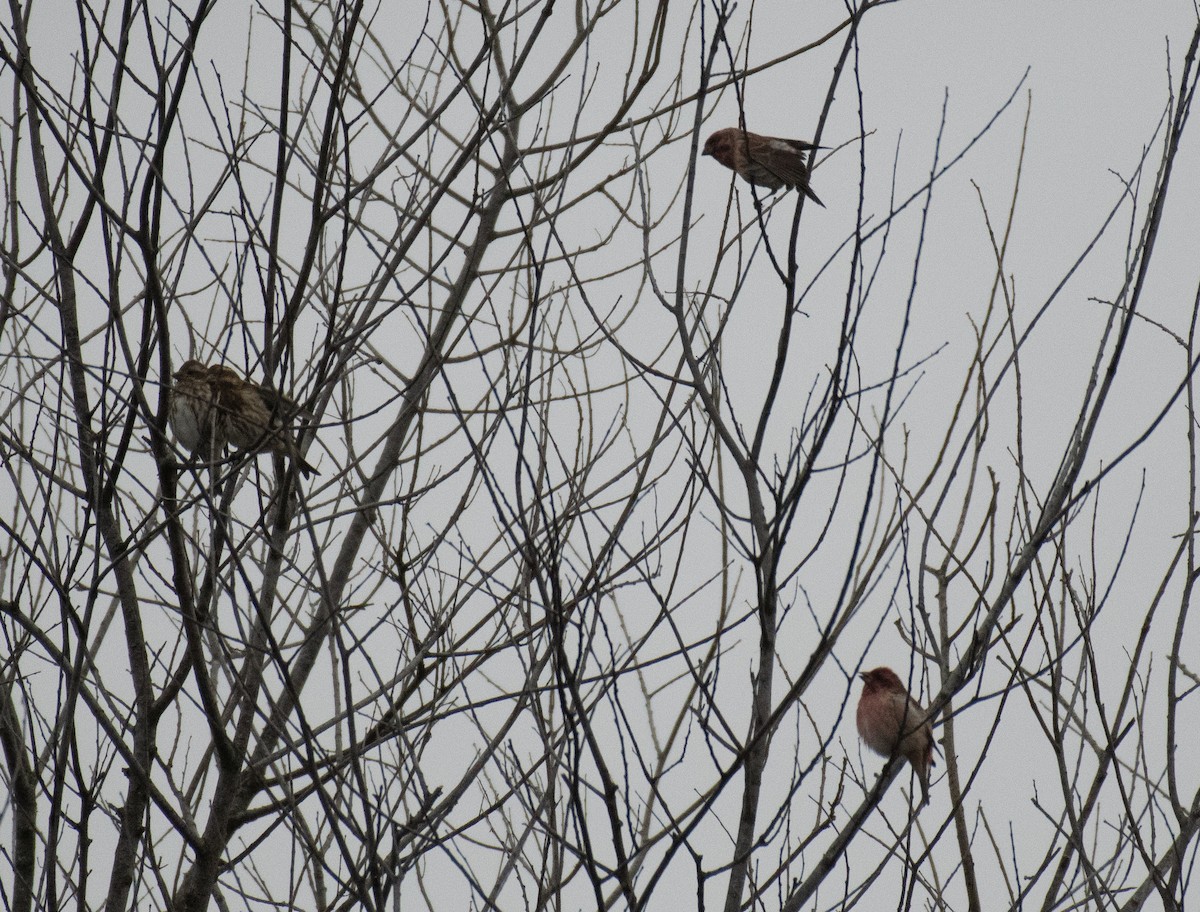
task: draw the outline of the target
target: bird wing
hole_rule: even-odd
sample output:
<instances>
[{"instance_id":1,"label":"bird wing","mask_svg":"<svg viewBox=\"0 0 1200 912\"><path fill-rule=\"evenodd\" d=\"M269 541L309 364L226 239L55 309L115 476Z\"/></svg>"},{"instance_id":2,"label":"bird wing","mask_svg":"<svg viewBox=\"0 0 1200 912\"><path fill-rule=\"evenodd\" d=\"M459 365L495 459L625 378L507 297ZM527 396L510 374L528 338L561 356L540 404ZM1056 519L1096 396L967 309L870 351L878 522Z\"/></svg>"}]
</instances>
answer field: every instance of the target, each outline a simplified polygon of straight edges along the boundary
<instances>
[{"instance_id":1,"label":"bird wing","mask_svg":"<svg viewBox=\"0 0 1200 912\"><path fill-rule=\"evenodd\" d=\"M775 137L764 137L762 144L755 144L759 148L752 148L751 155L765 168L790 185L795 185L807 179L807 153L811 148L810 144L797 140L792 140Z\"/></svg>"},{"instance_id":2,"label":"bird wing","mask_svg":"<svg viewBox=\"0 0 1200 912\"><path fill-rule=\"evenodd\" d=\"M749 144L748 154L751 166L768 178L759 182L766 185L797 187L819 204L824 205L809 187L807 153L818 147L804 141L777 137L761 137L758 142Z\"/></svg>"},{"instance_id":3,"label":"bird wing","mask_svg":"<svg viewBox=\"0 0 1200 912\"><path fill-rule=\"evenodd\" d=\"M285 426L290 426L301 420L310 420L314 417L311 412L286 395L274 389L259 386L257 390L264 405L272 417L273 422Z\"/></svg>"}]
</instances>

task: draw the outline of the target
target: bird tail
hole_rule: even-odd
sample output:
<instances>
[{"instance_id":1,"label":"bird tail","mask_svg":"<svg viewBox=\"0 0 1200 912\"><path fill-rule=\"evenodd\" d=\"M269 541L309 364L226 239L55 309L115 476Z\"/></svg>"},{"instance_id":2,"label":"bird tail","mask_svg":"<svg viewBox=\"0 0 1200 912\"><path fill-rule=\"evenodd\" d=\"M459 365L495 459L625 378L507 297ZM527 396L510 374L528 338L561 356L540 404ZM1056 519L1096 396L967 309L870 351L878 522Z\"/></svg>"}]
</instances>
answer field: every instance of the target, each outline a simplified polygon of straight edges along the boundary
<instances>
[{"instance_id":1,"label":"bird tail","mask_svg":"<svg viewBox=\"0 0 1200 912\"><path fill-rule=\"evenodd\" d=\"M301 473L306 477L318 474L318 470L304 459L295 443L289 441L290 444L287 449L287 454L292 460Z\"/></svg>"},{"instance_id":2,"label":"bird tail","mask_svg":"<svg viewBox=\"0 0 1200 912\"><path fill-rule=\"evenodd\" d=\"M289 458L295 465L302 475L307 476L318 474L318 470L304 459L295 441L284 435L277 429L274 437L264 449L268 449L277 456Z\"/></svg>"}]
</instances>

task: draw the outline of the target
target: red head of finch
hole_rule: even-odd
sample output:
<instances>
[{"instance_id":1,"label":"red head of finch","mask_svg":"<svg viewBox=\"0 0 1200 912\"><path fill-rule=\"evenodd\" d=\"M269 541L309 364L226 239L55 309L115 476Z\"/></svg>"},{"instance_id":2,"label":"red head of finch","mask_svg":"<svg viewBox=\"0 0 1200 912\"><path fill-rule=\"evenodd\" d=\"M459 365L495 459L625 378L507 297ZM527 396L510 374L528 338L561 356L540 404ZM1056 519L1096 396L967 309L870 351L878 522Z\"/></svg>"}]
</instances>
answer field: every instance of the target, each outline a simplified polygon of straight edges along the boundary
<instances>
[{"instance_id":1,"label":"red head of finch","mask_svg":"<svg viewBox=\"0 0 1200 912\"><path fill-rule=\"evenodd\" d=\"M818 147L806 141L765 136L735 128L724 128L713 133L707 138L702 154L711 157L752 184L772 190L797 188L819 205L825 206L810 188L807 154Z\"/></svg>"},{"instance_id":2,"label":"red head of finch","mask_svg":"<svg viewBox=\"0 0 1200 912\"><path fill-rule=\"evenodd\" d=\"M187 360L175 374L170 403L169 420L176 437L184 447L210 460L228 445L254 452L266 451L291 458L304 474L315 473L315 469L302 459L292 434L285 425L301 411L293 402L280 394L245 379L235 371L223 365L207 366L195 360Z\"/></svg>"},{"instance_id":3,"label":"red head of finch","mask_svg":"<svg viewBox=\"0 0 1200 912\"><path fill-rule=\"evenodd\" d=\"M880 667L859 674L865 685L857 707L857 727L861 738L871 750L886 757L899 756L907 760L916 772L922 788L922 805L928 804L930 772L933 763L933 740L932 729L925 710L911 698L903 683L893 670L887 667Z\"/></svg>"}]
</instances>

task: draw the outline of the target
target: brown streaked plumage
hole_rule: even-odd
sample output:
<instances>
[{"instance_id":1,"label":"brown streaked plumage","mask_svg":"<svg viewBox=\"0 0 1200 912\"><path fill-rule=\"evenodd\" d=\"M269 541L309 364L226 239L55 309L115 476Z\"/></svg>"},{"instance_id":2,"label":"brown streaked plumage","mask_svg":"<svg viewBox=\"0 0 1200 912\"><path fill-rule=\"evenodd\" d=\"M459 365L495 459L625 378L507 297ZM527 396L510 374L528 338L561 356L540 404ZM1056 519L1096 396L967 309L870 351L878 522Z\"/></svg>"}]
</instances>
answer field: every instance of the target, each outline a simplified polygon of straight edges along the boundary
<instances>
[{"instance_id":1,"label":"brown streaked plumage","mask_svg":"<svg viewBox=\"0 0 1200 912\"><path fill-rule=\"evenodd\" d=\"M861 738L871 750L886 757L898 756L907 760L916 772L922 791L922 806L929 802L930 769L934 765L932 727L924 709L911 698L899 677L889 667L880 667L859 674L865 685L857 707L857 727Z\"/></svg>"},{"instance_id":2,"label":"brown streaked plumage","mask_svg":"<svg viewBox=\"0 0 1200 912\"><path fill-rule=\"evenodd\" d=\"M825 206L809 187L808 153L818 147L806 141L766 136L734 128L725 128L713 132L706 141L702 155L710 156L752 184L772 190L797 188L819 205Z\"/></svg>"},{"instance_id":3,"label":"brown streaked plumage","mask_svg":"<svg viewBox=\"0 0 1200 912\"><path fill-rule=\"evenodd\" d=\"M278 393L245 379L232 369L220 364L207 366L194 359L185 362L174 375L169 411L170 424L180 444L207 460L215 457L228 445L253 452L270 452L291 458L305 475L315 473L315 469L302 458L288 425L301 411L292 401Z\"/></svg>"}]
</instances>

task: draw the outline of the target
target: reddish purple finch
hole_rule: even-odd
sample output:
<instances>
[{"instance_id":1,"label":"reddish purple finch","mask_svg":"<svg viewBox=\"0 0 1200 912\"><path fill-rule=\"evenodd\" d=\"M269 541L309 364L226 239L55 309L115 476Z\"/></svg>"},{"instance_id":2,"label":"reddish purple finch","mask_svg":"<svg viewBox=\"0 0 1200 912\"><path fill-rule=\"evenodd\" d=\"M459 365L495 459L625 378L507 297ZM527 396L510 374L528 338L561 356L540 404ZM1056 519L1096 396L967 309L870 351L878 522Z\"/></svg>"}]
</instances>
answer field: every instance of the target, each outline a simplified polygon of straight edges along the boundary
<instances>
[{"instance_id":1,"label":"reddish purple finch","mask_svg":"<svg viewBox=\"0 0 1200 912\"><path fill-rule=\"evenodd\" d=\"M911 698L898 676L887 666L860 673L864 686L857 708L857 727L861 738L871 750L886 757L901 756L910 763L920 780L923 806L928 803L930 770L933 765L933 740L932 729L925 710Z\"/></svg>"},{"instance_id":2,"label":"reddish purple finch","mask_svg":"<svg viewBox=\"0 0 1200 912\"><path fill-rule=\"evenodd\" d=\"M175 374L170 401L169 420L176 437L183 446L207 460L217 455L228 445L254 452L269 452L291 458L305 475L317 471L303 459L287 425L301 410L287 397L245 379L232 369L220 364L207 366L195 360L187 360Z\"/></svg>"},{"instance_id":3,"label":"reddish purple finch","mask_svg":"<svg viewBox=\"0 0 1200 912\"><path fill-rule=\"evenodd\" d=\"M807 154L818 147L805 141L765 136L735 128L725 128L712 133L706 141L702 155L712 156L717 162L734 171L749 183L774 191L782 187L797 188L819 205L825 206L810 188Z\"/></svg>"}]
</instances>

